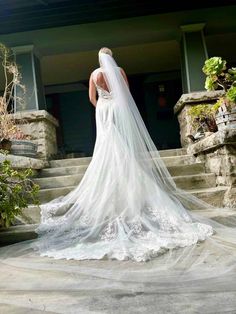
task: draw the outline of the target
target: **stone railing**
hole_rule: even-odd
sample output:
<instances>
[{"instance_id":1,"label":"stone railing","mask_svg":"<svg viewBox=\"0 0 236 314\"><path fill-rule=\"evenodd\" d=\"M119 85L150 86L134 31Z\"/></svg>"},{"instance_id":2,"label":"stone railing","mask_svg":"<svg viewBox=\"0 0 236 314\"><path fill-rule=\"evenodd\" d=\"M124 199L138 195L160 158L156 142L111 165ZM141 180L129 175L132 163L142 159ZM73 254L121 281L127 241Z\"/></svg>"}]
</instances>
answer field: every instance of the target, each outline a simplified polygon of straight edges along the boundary
<instances>
[{"instance_id":1,"label":"stone railing","mask_svg":"<svg viewBox=\"0 0 236 314\"><path fill-rule=\"evenodd\" d=\"M225 194L223 204L224 206L236 208L236 128L232 127L225 127L216 132L209 135L194 143L192 143L188 137L189 134L194 134L193 125L192 120L187 111L193 106L201 104L214 104L220 97L224 95L224 91L214 91L210 92L205 91L201 92L195 92L187 94L183 94L175 106L174 111L177 115L180 126L180 131L181 145L186 148L188 154L195 156L197 162L204 162L206 167L206 171L216 174L216 186L224 186L227 188Z\"/></svg>"},{"instance_id":2,"label":"stone railing","mask_svg":"<svg viewBox=\"0 0 236 314\"><path fill-rule=\"evenodd\" d=\"M215 173L216 177L216 182L217 186L222 185L229 187L225 194L224 202L224 206L227 206L236 208L236 128L226 127L217 132L210 135L193 144L188 146L187 150L188 154L191 154L195 156L197 161L205 162L206 170L208 172Z\"/></svg>"}]
</instances>

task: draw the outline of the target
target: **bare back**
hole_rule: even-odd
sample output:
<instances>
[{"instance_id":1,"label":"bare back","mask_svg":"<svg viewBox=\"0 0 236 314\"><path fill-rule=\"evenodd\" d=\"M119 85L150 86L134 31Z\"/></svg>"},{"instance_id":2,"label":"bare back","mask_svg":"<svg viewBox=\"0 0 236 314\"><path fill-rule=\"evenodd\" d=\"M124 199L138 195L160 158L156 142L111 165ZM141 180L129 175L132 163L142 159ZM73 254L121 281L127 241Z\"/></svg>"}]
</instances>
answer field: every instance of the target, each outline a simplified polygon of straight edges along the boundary
<instances>
[{"instance_id":1,"label":"bare back","mask_svg":"<svg viewBox=\"0 0 236 314\"><path fill-rule=\"evenodd\" d=\"M104 75L100 70L94 78L94 81L96 85L100 87L104 90L108 91L109 93L109 91Z\"/></svg>"},{"instance_id":2,"label":"bare back","mask_svg":"<svg viewBox=\"0 0 236 314\"><path fill-rule=\"evenodd\" d=\"M95 107L97 102L96 97L96 87L99 87L104 90L108 92L110 92L108 87L106 81L104 74L101 68L97 68L97 69L93 71L90 77L89 88L89 97L91 102ZM127 84L128 88L129 86L129 85L127 77L123 69L121 68L119 68L122 75Z\"/></svg>"}]
</instances>

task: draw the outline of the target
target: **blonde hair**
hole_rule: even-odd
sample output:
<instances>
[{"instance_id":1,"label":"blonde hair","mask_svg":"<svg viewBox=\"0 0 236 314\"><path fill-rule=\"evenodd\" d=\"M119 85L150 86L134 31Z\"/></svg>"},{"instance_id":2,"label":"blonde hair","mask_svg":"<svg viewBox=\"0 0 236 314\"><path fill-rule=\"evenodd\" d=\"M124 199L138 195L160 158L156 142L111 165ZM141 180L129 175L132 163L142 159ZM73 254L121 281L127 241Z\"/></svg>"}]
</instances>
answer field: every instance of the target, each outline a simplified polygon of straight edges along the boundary
<instances>
[{"instance_id":1,"label":"blonde hair","mask_svg":"<svg viewBox=\"0 0 236 314\"><path fill-rule=\"evenodd\" d=\"M109 55L112 56L112 50L106 47L104 47L99 50L99 54L104 53Z\"/></svg>"}]
</instances>

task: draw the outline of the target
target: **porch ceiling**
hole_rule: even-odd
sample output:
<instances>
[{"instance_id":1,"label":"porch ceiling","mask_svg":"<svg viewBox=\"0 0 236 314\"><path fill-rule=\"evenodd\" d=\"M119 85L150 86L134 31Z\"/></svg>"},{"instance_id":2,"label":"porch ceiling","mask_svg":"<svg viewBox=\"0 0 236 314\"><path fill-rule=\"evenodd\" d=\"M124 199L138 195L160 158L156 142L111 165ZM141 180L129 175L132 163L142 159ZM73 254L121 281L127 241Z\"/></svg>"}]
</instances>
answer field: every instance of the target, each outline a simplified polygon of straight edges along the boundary
<instances>
[{"instance_id":1,"label":"porch ceiling","mask_svg":"<svg viewBox=\"0 0 236 314\"><path fill-rule=\"evenodd\" d=\"M212 7L234 5L236 0L229 0L225 1L219 0L212 1L208 0L188 1L180 1L166 0L164 1L154 0L71 0L10 0L0 0L0 33L3 34L47 28L69 25L80 24L94 22L117 19L146 15L197 9Z\"/></svg>"},{"instance_id":2,"label":"porch ceiling","mask_svg":"<svg viewBox=\"0 0 236 314\"><path fill-rule=\"evenodd\" d=\"M179 44L175 41L169 41L165 42L160 42L144 44L140 45L124 46L112 49L118 64L125 69L128 75L140 73L157 72L174 70L179 69L180 65L179 56ZM44 85L61 84L86 80L89 78L89 74L98 66L97 50L91 51L70 53L53 56L47 56L42 59L42 76Z\"/></svg>"}]
</instances>

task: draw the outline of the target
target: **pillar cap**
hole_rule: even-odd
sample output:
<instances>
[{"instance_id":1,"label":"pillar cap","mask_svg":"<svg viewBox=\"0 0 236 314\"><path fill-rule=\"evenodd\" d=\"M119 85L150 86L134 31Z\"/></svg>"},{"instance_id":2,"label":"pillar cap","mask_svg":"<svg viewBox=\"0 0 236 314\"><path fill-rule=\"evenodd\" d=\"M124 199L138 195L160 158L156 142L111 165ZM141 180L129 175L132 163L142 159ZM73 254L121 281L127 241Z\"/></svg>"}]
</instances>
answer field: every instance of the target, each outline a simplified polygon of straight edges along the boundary
<instances>
[{"instance_id":1,"label":"pillar cap","mask_svg":"<svg viewBox=\"0 0 236 314\"><path fill-rule=\"evenodd\" d=\"M11 50L16 54L20 54L32 52L39 58L41 58L41 54L39 52L35 47L34 45L30 44L31 45L26 45L11 47Z\"/></svg>"},{"instance_id":2,"label":"pillar cap","mask_svg":"<svg viewBox=\"0 0 236 314\"><path fill-rule=\"evenodd\" d=\"M206 24L207 23L196 23L198 24L193 24L181 25L180 27L183 32L194 32L203 30Z\"/></svg>"}]
</instances>

